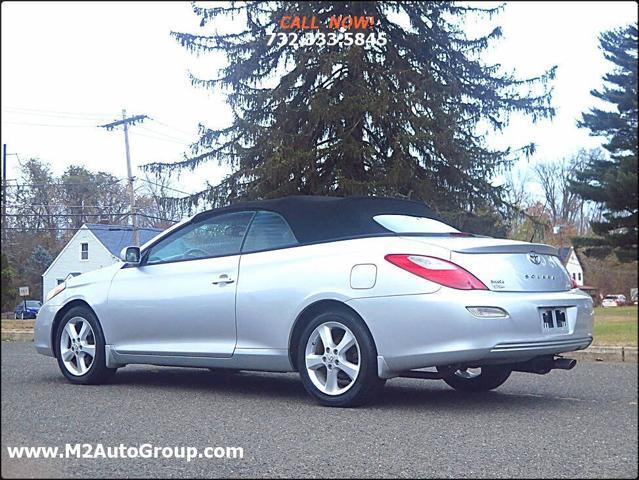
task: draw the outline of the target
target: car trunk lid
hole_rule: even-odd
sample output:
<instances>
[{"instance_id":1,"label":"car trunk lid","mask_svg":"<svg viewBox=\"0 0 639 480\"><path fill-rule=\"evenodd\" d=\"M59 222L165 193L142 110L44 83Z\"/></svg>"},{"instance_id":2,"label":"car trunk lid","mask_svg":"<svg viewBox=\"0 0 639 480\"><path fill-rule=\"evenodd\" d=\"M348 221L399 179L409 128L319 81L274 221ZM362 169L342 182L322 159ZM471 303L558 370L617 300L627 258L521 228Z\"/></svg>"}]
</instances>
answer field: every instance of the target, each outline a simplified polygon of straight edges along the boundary
<instances>
[{"instance_id":1,"label":"car trunk lid","mask_svg":"<svg viewBox=\"0 0 639 480\"><path fill-rule=\"evenodd\" d=\"M491 290L509 292L544 292L565 291L571 289L571 280L565 268L557 256L557 249L548 245L480 237L452 235L442 236L409 236L410 240L446 248L450 251L450 260L470 272L480 280Z\"/></svg>"}]
</instances>

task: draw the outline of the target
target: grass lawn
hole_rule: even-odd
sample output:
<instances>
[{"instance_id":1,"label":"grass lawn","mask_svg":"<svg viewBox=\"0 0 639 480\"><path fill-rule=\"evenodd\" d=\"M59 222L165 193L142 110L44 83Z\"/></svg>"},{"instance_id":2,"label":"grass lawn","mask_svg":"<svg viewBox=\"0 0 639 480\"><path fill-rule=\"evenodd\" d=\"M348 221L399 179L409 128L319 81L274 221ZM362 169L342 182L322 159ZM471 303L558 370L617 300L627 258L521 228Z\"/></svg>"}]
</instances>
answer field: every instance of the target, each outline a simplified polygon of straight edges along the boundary
<instances>
[{"instance_id":1,"label":"grass lawn","mask_svg":"<svg viewBox=\"0 0 639 480\"><path fill-rule=\"evenodd\" d=\"M594 344L599 345L612 345L637 346L638 324L638 306L630 306L628 307L621 307L603 308L599 307L595 309Z\"/></svg>"}]
</instances>

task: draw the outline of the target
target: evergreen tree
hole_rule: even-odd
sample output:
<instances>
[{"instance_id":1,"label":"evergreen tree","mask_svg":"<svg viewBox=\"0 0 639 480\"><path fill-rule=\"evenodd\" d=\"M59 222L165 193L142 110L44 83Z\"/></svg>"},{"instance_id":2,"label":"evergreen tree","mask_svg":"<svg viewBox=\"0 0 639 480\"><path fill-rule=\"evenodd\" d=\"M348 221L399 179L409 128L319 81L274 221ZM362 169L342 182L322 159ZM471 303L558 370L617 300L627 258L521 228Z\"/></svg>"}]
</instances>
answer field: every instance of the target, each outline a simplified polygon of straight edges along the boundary
<instances>
[{"instance_id":1,"label":"evergreen tree","mask_svg":"<svg viewBox=\"0 0 639 480\"><path fill-rule=\"evenodd\" d=\"M579 245L595 245L588 251L605 255L613 248L620 260L637 260L638 210L638 188L637 184L638 156L638 83L637 52L638 32L636 24L600 34L600 46L606 59L614 64L614 70L603 77L606 84L602 90L592 90L591 95L610 104L613 108L593 108L582 116L579 126L590 129L591 135L604 137L608 140L603 146L609 153L610 158L593 158L572 184L573 190L584 198L602 204L606 210L603 221L592 223L593 232L601 237L592 239L584 238L576 239Z\"/></svg>"},{"instance_id":2,"label":"evergreen tree","mask_svg":"<svg viewBox=\"0 0 639 480\"><path fill-rule=\"evenodd\" d=\"M0 289L1 293L0 308L4 311L10 307L14 307L13 303L17 296L17 291L14 284L15 273L9 264L6 254L3 252L0 257L1 264L0 268L1 282L1 287Z\"/></svg>"},{"instance_id":3,"label":"evergreen tree","mask_svg":"<svg viewBox=\"0 0 639 480\"><path fill-rule=\"evenodd\" d=\"M492 17L500 8L486 9L447 2L239 2L207 8L193 7L203 26L231 18L240 31L195 34L172 32L184 47L198 54L222 52L229 62L212 81L191 76L194 85L226 91L235 118L229 127L215 130L201 127L201 139L194 145L193 155L176 164L149 164L150 170L193 169L210 160L230 164L234 170L225 180L192 198L220 206L238 199L267 198L295 194L396 196L422 200L443 214L466 219L468 212L491 211L502 205L502 190L490 184L495 174L508 167L516 151L529 151L532 145L502 150L488 147L484 141L486 132L506 127L511 112L529 114L534 121L553 115L548 82L554 75L554 68L533 78L520 79L496 65L486 65L479 57L502 34L498 26L479 38L468 38L462 27L467 16ZM332 15L375 16L374 32L383 32L388 40L387 45L343 45L279 46L279 40L268 46L268 33L281 32L277 24L284 15L316 16L318 25L326 25Z\"/></svg>"},{"instance_id":4,"label":"evergreen tree","mask_svg":"<svg viewBox=\"0 0 639 480\"><path fill-rule=\"evenodd\" d=\"M21 278L30 288L30 298L43 298L42 285L42 275L53 261L54 259L47 249L41 245L36 245L24 266Z\"/></svg>"}]
</instances>

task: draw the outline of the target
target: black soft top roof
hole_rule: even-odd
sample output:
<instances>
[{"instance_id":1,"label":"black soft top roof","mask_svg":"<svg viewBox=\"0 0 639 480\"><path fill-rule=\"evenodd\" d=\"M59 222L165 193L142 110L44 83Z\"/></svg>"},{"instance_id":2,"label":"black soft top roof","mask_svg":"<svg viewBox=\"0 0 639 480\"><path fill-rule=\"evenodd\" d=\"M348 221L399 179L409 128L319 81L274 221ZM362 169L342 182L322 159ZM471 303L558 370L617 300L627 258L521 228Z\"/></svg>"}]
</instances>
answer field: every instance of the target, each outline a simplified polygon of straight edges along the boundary
<instances>
[{"instance_id":1,"label":"black soft top roof","mask_svg":"<svg viewBox=\"0 0 639 480\"><path fill-rule=\"evenodd\" d=\"M277 199L239 202L230 206L203 212L195 216L193 222L210 216L228 212L247 210L264 210L276 212L283 216L289 224L298 240L302 244L365 236L389 234L393 233L373 220L373 216L385 214L397 214L440 219L425 204L415 201L378 197L344 197L312 196L292 196Z\"/></svg>"}]
</instances>

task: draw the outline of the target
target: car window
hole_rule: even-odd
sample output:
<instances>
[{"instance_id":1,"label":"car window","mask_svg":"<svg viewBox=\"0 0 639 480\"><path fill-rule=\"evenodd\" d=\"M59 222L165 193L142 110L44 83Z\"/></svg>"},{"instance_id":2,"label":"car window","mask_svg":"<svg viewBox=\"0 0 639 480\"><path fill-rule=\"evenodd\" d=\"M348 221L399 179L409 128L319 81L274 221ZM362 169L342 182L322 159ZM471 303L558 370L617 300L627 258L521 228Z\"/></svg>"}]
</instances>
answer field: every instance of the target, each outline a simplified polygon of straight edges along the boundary
<instances>
[{"instance_id":1,"label":"car window","mask_svg":"<svg viewBox=\"0 0 639 480\"><path fill-rule=\"evenodd\" d=\"M188 225L171 234L149 249L146 264L150 265L162 263L220 256L239 254L248 225L255 212L236 212L215 216L194 224Z\"/></svg>"},{"instance_id":2,"label":"car window","mask_svg":"<svg viewBox=\"0 0 639 480\"><path fill-rule=\"evenodd\" d=\"M38 301L26 301L27 307L33 308L34 307L40 307L41 305L42 304Z\"/></svg>"},{"instance_id":3,"label":"car window","mask_svg":"<svg viewBox=\"0 0 639 480\"><path fill-rule=\"evenodd\" d=\"M274 212L260 211L255 215L248 232L242 251L244 253L281 248L297 245L298 242L289 226L282 216Z\"/></svg>"},{"instance_id":4,"label":"car window","mask_svg":"<svg viewBox=\"0 0 639 480\"><path fill-rule=\"evenodd\" d=\"M383 227L395 233L460 233L458 230L442 222L430 218L405 215L377 215L372 218Z\"/></svg>"}]
</instances>

